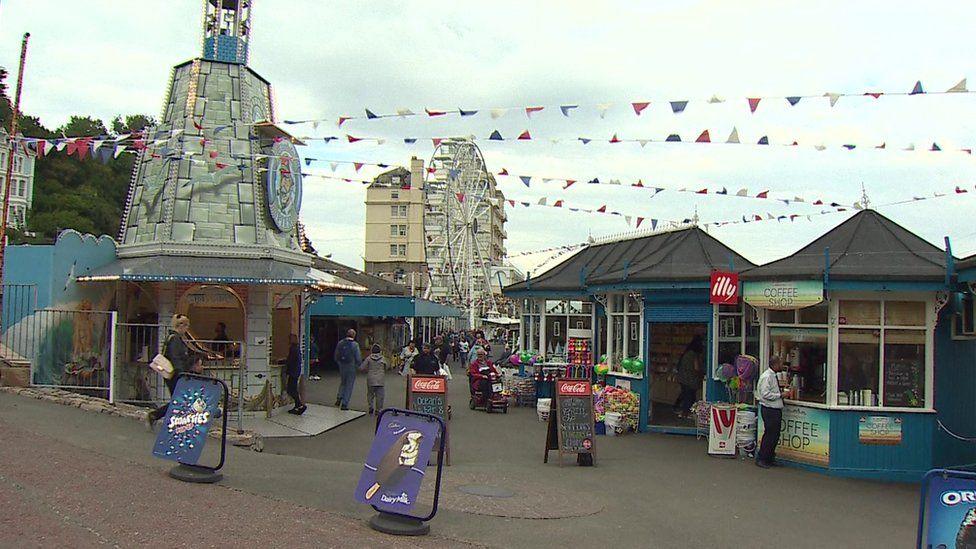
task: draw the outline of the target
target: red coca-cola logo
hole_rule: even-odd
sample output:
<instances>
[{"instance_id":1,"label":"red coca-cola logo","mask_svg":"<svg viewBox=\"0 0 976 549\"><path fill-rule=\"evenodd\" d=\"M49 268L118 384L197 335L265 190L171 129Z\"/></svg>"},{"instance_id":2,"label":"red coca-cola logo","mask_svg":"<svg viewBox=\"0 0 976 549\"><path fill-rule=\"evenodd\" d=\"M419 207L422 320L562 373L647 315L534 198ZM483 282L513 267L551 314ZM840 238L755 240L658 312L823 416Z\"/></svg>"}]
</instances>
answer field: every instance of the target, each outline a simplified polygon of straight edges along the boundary
<instances>
[{"instance_id":1,"label":"red coca-cola logo","mask_svg":"<svg viewBox=\"0 0 976 549\"><path fill-rule=\"evenodd\" d=\"M446 393L446 379L442 377L417 377L415 376L411 378L411 392L430 393Z\"/></svg>"},{"instance_id":2,"label":"red coca-cola logo","mask_svg":"<svg viewBox=\"0 0 976 549\"><path fill-rule=\"evenodd\" d=\"M558 394L564 396L586 396L591 394L591 386L588 380L562 380L557 382L558 388Z\"/></svg>"}]
</instances>

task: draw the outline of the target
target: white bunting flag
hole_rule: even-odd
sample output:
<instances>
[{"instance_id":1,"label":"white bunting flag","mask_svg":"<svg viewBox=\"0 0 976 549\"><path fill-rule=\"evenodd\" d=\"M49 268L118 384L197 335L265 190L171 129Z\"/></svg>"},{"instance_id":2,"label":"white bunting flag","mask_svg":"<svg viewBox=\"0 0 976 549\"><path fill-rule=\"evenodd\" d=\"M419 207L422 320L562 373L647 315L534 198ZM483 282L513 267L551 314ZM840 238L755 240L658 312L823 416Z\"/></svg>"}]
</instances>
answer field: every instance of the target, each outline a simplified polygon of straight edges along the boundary
<instances>
[{"instance_id":1,"label":"white bunting flag","mask_svg":"<svg viewBox=\"0 0 976 549\"><path fill-rule=\"evenodd\" d=\"M727 140L726 143L732 143L736 144L740 143L739 136L736 128L734 126L732 130L732 131Z\"/></svg>"},{"instance_id":2,"label":"white bunting flag","mask_svg":"<svg viewBox=\"0 0 976 549\"><path fill-rule=\"evenodd\" d=\"M830 106L833 107L837 102L841 96L841 94L828 92L824 94L824 97L828 97L830 102Z\"/></svg>"},{"instance_id":3,"label":"white bunting flag","mask_svg":"<svg viewBox=\"0 0 976 549\"><path fill-rule=\"evenodd\" d=\"M611 103L603 103L601 104L597 104L596 107L597 110L601 119L604 119L608 110L612 105Z\"/></svg>"},{"instance_id":4,"label":"white bunting flag","mask_svg":"<svg viewBox=\"0 0 976 549\"><path fill-rule=\"evenodd\" d=\"M952 87L947 90L947 93L965 93L969 91L967 88L967 79L963 78L962 80Z\"/></svg>"},{"instance_id":5,"label":"white bunting flag","mask_svg":"<svg viewBox=\"0 0 976 549\"><path fill-rule=\"evenodd\" d=\"M496 108L490 110L490 117L493 119L497 119L505 115L508 109L502 108Z\"/></svg>"},{"instance_id":6,"label":"white bunting flag","mask_svg":"<svg viewBox=\"0 0 976 549\"><path fill-rule=\"evenodd\" d=\"M725 100L716 95L713 95L708 101L708 103L712 104L723 103L724 101Z\"/></svg>"}]
</instances>

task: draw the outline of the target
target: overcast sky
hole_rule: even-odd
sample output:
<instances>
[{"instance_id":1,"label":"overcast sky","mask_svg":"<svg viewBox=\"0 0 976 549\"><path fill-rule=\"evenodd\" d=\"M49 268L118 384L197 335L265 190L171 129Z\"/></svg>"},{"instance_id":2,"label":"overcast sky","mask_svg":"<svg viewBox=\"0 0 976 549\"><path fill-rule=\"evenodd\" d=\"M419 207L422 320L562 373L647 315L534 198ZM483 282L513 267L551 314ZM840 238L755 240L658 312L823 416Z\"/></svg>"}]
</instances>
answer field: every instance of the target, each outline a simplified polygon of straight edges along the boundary
<instances>
[{"instance_id":1,"label":"overcast sky","mask_svg":"<svg viewBox=\"0 0 976 549\"><path fill-rule=\"evenodd\" d=\"M976 96L970 94L842 98L831 108L828 98L804 99L792 108L783 96L870 91L907 92L920 79L926 91L944 91L966 76L976 77L972 41L976 4L957 1L870 1L500 2L436 2L256 0L250 66L273 84L279 120L326 118L407 108L484 109L476 116L367 120L290 127L293 133L306 136L355 135L386 137L386 145L312 142L299 152L313 158L406 164L412 154L428 160L434 148L429 138L405 146L402 137L477 135L490 171L581 180L569 189L534 178L529 189L516 178L499 178L502 190L513 200L564 199L567 205L594 209L604 204L627 215L680 220L697 212L702 222L731 220L754 214L818 214L820 207L746 198L716 197L666 191L654 196L648 190L581 183L594 177L649 184L669 189L705 187L769 191L772 198L806 197L848 203L860 199L862 183L879 211L936 244L949 235L957 256L976 252L976 229L972 222L976 191L976 157L950 150L975 147ZM23 108L54 127L73 114L93 114L107 120L120 113L159 114L171 66L200 54L201 0L84 1L2 0L0 7L0 63L15 72L21 34L32 32ZM352 266L362 266L365 191L360 185L307 177L302 215L317 248ZM537 207L509 209L509 252L533 250L631 230L621 217ZM779 223L772 221L708 229L751 260L763 262L791 253L851 214L837 213ZM745 144L768 134L771 143L800 142L800 147L673 143L606 143L609 137L661 139L674 132L691 142L706 128L714 141L724 141L734 126ZM493 120L487 107L549 105L530 119L516 108ZM349 178L370 179L379 168L342 165L336 173ZM533 142L483 140L496 128L508 139L529 129ZM943 191L951 196L901 205L885 204ZM683 114L672 114L668 100L691 100ZM909 144L926 150L936 141L944 153L900 151ZM629 104L633 100L652 103L638 118ZM751 114L745 97L769 97ZM313 163L306 171L332 174L328 163ZM581 104L568 118L561 115L556 105ZM584 146L573 139L579 136L604 139ZM613 103L602 119L594 104ZM714 93L727 100L719 105L706 103ZM839 147L847 142L859 145L853 152ZM970 193L952 193L957 184Z\"/></svg>"}]
</instances>

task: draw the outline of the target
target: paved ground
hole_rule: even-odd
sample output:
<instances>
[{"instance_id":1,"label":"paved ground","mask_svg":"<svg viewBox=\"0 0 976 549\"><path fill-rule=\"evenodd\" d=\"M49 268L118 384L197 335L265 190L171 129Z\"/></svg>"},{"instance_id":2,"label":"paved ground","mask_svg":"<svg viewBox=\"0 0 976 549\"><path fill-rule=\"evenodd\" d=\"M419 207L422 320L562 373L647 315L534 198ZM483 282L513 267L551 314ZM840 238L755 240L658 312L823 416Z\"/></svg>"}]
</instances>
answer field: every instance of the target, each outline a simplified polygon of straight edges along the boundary
<instances>
[{"instance_id":1,"label":"paved ground","mask_svg":"<svg viewBox=\"0 0 976 549\"><path fill-rule=\"evenodd\" d=\"M545 429L532 410L514 408L506 416L467 411L467 390L460 376L451 386L453 466L446 468L441 512L433 522L434 537L421 540L395 540L372 532L361 525L371 512L353 501L352 494L371 436L372 424L367 416L311 439L267 440L264 454L229 448L225 480L218 486L186 486L164 476L168 464L150 457L152 436L132 421L0 393L0 546L109 545L224 546L233 542L265 546L373 546L418 543L424 546L457 546L470 543L499 547L579 546L610 547L903 547L913 543L917 494L915 486L835 479L790 468L761 470L745 461L708 458L702 441L687 437L640 435L598 439L597 467L542 465ZM469 484L501 486L514 494L508 498L486 498L464 494L457 488ZM309 383L312 401L331 403L335 393L335 379ZM403 380L390 376L387 405L403 404ZM356 387L354 408L364 405L364 386ZM160 537L169 524L181 525L173 538Z\"/></svg>"}]
</instances>

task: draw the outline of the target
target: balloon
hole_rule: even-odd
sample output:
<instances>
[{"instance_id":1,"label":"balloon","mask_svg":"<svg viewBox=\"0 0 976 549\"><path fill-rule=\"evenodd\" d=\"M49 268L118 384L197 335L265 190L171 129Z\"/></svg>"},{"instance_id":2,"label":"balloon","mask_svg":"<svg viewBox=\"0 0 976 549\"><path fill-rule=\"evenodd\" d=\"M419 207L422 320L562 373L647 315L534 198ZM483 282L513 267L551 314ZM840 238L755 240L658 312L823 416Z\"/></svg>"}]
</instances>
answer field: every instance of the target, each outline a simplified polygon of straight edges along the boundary
<instances>
[{"instance_id":1,"label":"balloon","mask_svg":"<svg viewBox=\"0 0 976 549\"><path fill-rule=\"evenodd\" d=\"M515 354L513 354L509 357L509 361L512 365L517 366L521 365L521 360L519 356Z\"/></svg>"},{"instance_id":2,"label":"balloon","mask_svg":"<svg viewBox=\"0 0 976 549\"><path fill-rule=\"evenodd\" d=\"M599 363L601 364L597 364L594 368L595 372L600 375L604 375L608 373L609 371L609 365L605 363Z\"/></svg>"},{"instance_id":3,"label":"balloon","mask_svg":"<svg viewBox=\"0 0 976 549\"><path fill-rule=\"evenodd\" d=\"M621 360L620 366L621 366L624 371L630 372L632 368L632 359L630 358L625 358Z\"/></svg>"},{"instance_id":4,"label":"balloon","mask_svg":"<svg viewBox=\"0 0 976 549\"><path fill-rule=\"evenodd\" d=\"M528 364L533 367L536 363L536 357L532 357L528 360Z\"/></svg>"},{"instance_id":5,"label":"balloon","mask_svg":"<svg viewBox=\"0 0 976 549\"><path fill-rule=\"evenodd\" d=\"M735 363L738 376L744 381L751 380L755 375L757 370L758 362L755 357L748 355L740 355L736 357Z\"/></svg>"},{"instance_id":6,"label":"balloon","mask_svg":"<svg viewBox=\"0 0 976 549\"><path fill-rule=\"evenodd\" d=\"M639 358L635 358L633 359L634 371L636 372L640 372L644 370L645 364L643 360Z\"/></svg>"},{"instance_id":7,"label":"balloon","mask_svg":"<svg viewBox=\"0 0 976 549\"><path fill-rule=\"evenodd\" d=\"M734 391L738 390L740 385L740 379L737 377L733 377L729 380L728 384L729 388Z\"/></svg>"},{"instance_id":8,"label":"balloon","mask_svg":"<svg viewBox=\"0 0 976 549\"><path fill-rule=\"evenodd\" d=\"M519 357L522 363L523 362L529 362L529 361L532 357L531 353L527 351L524 351L520 353Z\"/></svg>"},{"instance_id":9,"label":"balloon","mask_svg":"<svg viewBox=\"0 0 976 549\"><path fill-rule=\"evenodd\" d=\"M607 363L607 356L608 355L604 354L600 357L600 363Z\"/></svg>"},{"instance_id":10,"label":"balloon","mask_svg":"<svg viewBox=\"0 0 976 549\"><path fill-rule=\"evenodd\" d=\"M736 369L734 365L726 363L722 365L721 375L720 378L724 381L728 381L736 376Z\"/></svg>"}]
</instances>

